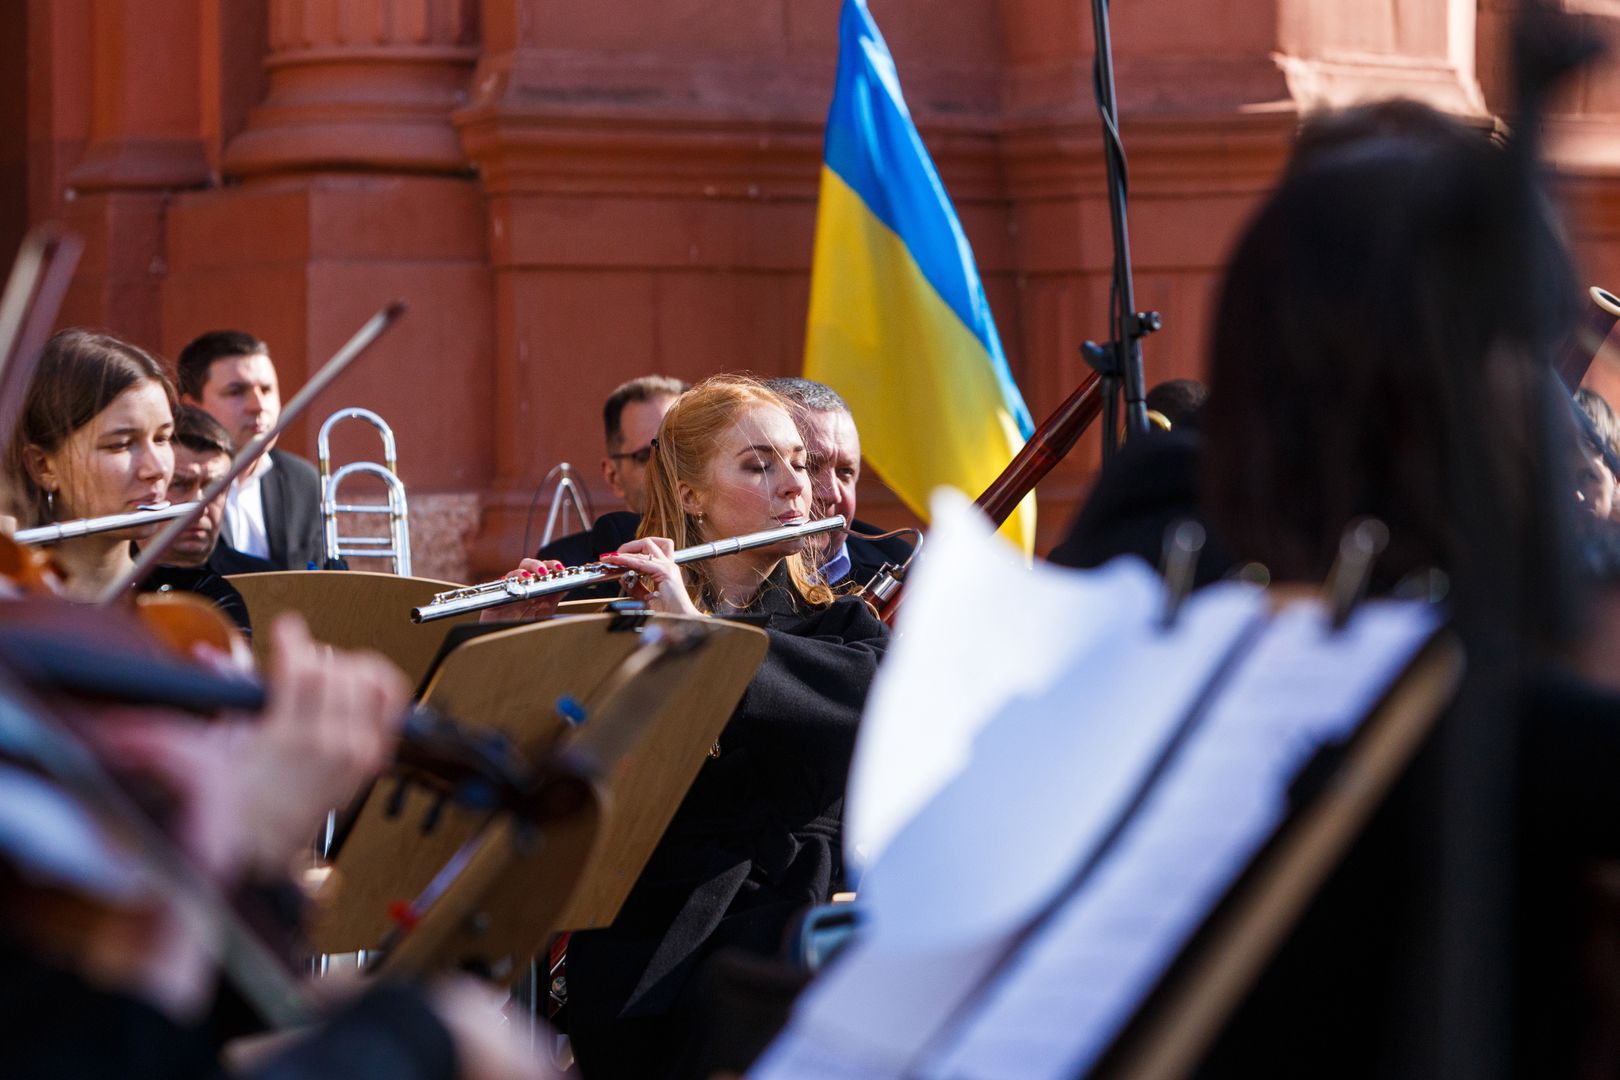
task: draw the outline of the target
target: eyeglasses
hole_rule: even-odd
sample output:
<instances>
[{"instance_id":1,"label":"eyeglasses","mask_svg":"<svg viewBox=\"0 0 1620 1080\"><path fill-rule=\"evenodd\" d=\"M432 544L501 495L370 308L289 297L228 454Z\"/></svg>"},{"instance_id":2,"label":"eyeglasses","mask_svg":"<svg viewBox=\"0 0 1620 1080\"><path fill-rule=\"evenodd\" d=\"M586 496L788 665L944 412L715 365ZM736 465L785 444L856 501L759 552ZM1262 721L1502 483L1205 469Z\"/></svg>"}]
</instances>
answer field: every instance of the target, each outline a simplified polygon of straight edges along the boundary
<instances>
[{"instance_id":1,"label":"eyeglasses","mask_svg":"<svg viewBox=\"0 0 1620 1080\"><path fill-rule=\"evenodd\" d=\"M632 452L617 452L608 454L609 458L615 460L627 459L644 468L649 462L654 449L650 444Z\"/></svg>"}]
</instances>

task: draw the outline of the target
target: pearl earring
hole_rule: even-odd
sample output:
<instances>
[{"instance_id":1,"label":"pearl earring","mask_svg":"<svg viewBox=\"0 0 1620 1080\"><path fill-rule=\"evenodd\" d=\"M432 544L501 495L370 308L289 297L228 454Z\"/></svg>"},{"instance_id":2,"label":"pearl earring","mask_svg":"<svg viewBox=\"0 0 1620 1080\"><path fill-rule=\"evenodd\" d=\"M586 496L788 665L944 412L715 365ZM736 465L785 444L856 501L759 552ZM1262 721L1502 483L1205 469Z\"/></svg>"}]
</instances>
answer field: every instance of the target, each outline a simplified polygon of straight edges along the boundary
<instances>
[{"instance_id":1,"label":"pearl earring","mask_svg":"<svg viewBox=\"0 0 1620 1080\"><path fill-rule=\"evenodd\" d=\"M54 499L54 491L46 490L47 506L47 517L52 520L55 520Z\"/></svg>"}]
</instances>

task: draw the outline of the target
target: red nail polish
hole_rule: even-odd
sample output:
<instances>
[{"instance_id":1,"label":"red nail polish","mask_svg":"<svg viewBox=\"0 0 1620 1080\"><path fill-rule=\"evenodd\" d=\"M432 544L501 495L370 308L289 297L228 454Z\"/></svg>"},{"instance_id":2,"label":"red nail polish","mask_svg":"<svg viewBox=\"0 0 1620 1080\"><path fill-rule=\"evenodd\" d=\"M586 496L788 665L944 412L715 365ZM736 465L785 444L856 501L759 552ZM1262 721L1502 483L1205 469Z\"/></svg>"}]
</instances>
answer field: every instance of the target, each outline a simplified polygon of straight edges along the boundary
<instances>
[{"instance_id":1,"label":"red nail polish","mask_svg":"<svg viewBox=\"0 0 1620 1080\"><path fill-rule=\"evenodd\" d=\"M410 903L402 900L395 900L388 904L387 909L388 918L406 931L414 930L421 918L414 911Z\"/></svg>"}]
</instances>

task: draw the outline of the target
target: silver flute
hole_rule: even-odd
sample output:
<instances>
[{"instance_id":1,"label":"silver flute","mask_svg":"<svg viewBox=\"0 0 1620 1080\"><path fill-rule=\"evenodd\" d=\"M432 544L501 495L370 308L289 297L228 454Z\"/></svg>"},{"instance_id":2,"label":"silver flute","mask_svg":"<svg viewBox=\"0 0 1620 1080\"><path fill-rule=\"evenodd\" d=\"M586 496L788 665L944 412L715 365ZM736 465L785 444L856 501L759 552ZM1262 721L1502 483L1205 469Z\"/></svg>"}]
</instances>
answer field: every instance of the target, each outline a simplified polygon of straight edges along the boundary
<instances>
[{"instance_id":1,"label":"silver flute","mask_svg":"<svg viewBox=\"0 0 1620 1080\"><path fill-rule=\"evenodd\" d=\"M550 572L535 572L527 577L511 577L437 594L430 603L410 610L413 623L421 623L465 613L533 599L606 581L635 576L632 570L600 562L594 562ZM678 566L837 530L847 525L843 516L835 515L801 524L785 526L679 549L671 556Z\"/></svg>"},{"instance_id":2,"label":"silver flute","mask_svg":"<svg viewBox=\"0 0 1620 1080\"><path fill-rule=\"evenodd\" d=\"M71 520L17 531L12 538L16 543L33 546L54 544L62 541L99 533L138 527L167 521L189 513L192 507L190 503L165 503L139 507L136 511L104 516Z\"/></svg>"}]
</instances>

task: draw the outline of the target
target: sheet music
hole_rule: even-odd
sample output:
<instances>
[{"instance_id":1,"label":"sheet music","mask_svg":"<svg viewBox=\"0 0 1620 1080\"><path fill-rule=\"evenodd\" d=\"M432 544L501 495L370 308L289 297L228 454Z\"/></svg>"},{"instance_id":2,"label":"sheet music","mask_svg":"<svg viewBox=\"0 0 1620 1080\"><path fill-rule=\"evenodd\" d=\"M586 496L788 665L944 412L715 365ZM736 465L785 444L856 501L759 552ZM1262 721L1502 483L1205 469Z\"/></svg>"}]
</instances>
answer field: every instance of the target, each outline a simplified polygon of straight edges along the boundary
<instances>
[{"instance_id":1,"label":"sheet music","mask_svg":"<svg viewBox=\"0 0 1620 1080\"><path fill-rule=\"evenodd\" d=\"M1320 745L1348 736L1438 624L1432 608L1394 603L1365 603L1345 631L1331 634L1319 607L1301 604L1270 617L1260 591L1232 585L1205 590L1188 601L1172 634L1156 626L1162 600L1155 576L1144 599L1140 564L1113 564L1099 572L1011 572L1001 563L986 576L1000 602L979 608L956 593L961 578L1001 559L985 526L937 505L932 569L908 593L909 635L895 648L942 648L948 658L888 668L880 735L861 739L856 764L872 782L943 730L951 746L905 776L907 790L866 821L881 842L861 890L869 918L863 936L806 991L785 1033L749 1074L757 1080L923 1076L940 1080L1078 1076L1106 1049L1205 916L1284 817L1289 782ZM1176 749L1085 884L1018 951L1006 948L1086 863L1168 745ZM1041 653L1004 680L962 660L971 653L1015 654L1026 641ZM1211 704L1179 744L1172 741L1214 675L1225 668ZM1073 600L1051 605L1033 594L1056 588ZM904 701L929 703L905 716Z\"/></svg>"},{"instance_id":2,"label":"sheet music","mask_svg":"<svg viewBox=\"0 0 1620 1080\"><path fill-rule=\"evenodd\" d=\"M909 580L897 633L872 689L862 722L846 796L846 864L852 871L871 864L896 832L967 762L974 736L1008 700L1044 690L1095 643L1116 635L1119 623L1152 610L1160 595L1157 577L1146 565L1126 559L1083 575L1046 565L1029 567L1020 553L997 537L984 515L959 493L942 488L931 505L933 528Z\"/></svg>"},{"instance_id":3,"label":"sheet music","mask_svg":"<svg viewBox=\"0 0 1620 1080\"><path fill-rule=\"evenodd\" d=\"M1264 618L1265 594L1249 586L1218 586L1185 608L1173 633L1161 630L1158 579L1139 563L1121 563L1094 575L1048 569L1044 574L1080 596L1073 579L1099 577L1087 598L1103 607L1050 612L1057 625L1033 625L1025 595L1051 587L1027 571L1000 581L1001 598L1014 601L997 622L983 613L959 607L921 624L917 638L979 637L1012 643L1063 638L1062 623L1096 614L1106 633L1068 634L1065 658L1045 660L1052 674L1043 689L1003 697L969 748L970 766L936 783L936 794L910 822L899 828L861 885L869 934L814 985L799 1010L800 1026L814 1034L805 1064L756 1076L820 1075L820 1046L841 1046L864 1066L895 1072L920 1052L1005 950L1005 942L1046 902L1130 798L1187 711L1244 634ZM978 521L965 536L950 513L935 513L935 532L947 540L936 548L936 571L952 569L944 560L961 558L965 568L985 562L984 544L1000 544ZM871 742L861 742L857 757L881 776L883 763ZM888 680L942 679L932 664L928 673L887 671ZM950 715L950 695L929 705ZM943 574L924 586L939 589Z\"/></svg>"},{"instance_id":4,"label":"sheet music","mask_svg":"<svg viewBox=\"0 0 1620 1080\"><path fill-rule=\"evenodd\" d=\"M1060 1080L1084 1074L1098 1060L1210 910L1283 820L1289 784L1319 746L1347 738L1437 626L1437 615L1425 606L1389 603L1363 605L1346 631L1334 635L1317 605L1293 605L1276 618L1140 811L1117 849L982 998L969 1026L941 1045L918 1074L935 1080Z\"/></svg>"}]
</instances>

